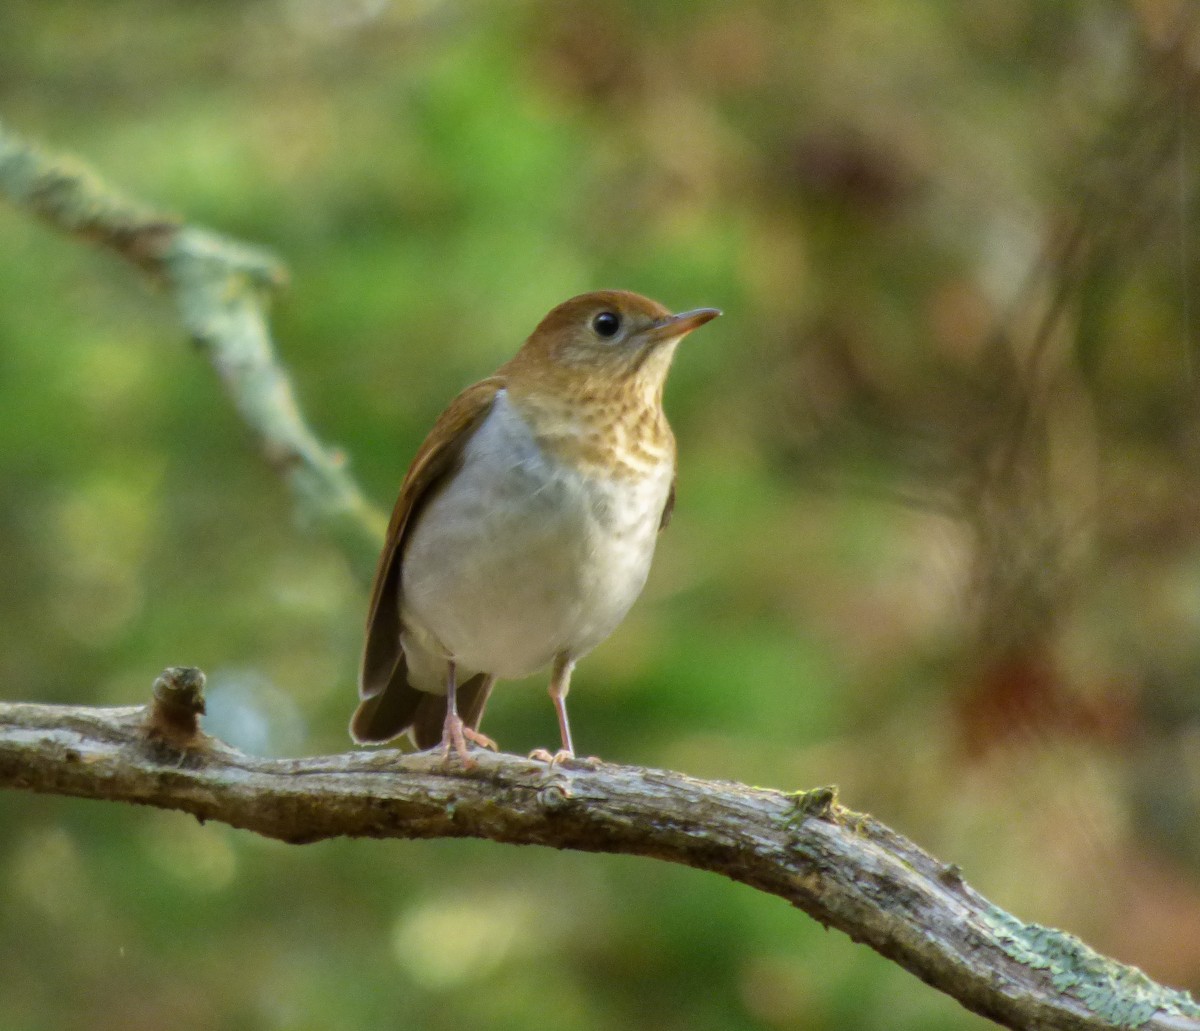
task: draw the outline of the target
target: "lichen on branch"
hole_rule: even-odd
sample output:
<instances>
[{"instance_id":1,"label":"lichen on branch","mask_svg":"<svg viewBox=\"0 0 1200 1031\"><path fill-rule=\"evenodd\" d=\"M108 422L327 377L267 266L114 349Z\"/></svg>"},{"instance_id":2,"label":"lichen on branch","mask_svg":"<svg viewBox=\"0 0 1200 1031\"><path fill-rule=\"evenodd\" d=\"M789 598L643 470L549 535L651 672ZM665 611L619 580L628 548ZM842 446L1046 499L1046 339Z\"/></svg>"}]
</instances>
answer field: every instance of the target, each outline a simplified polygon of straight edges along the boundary
<instances>
[{"instance_id":1,"label":"lichen on branch","mask_svg":"<svg viewBox=\"0 0 1200 1031\"><path fill-rule=\"evenodd\" d=\"M470 767L437 751L408 755L389 749L301 759L266 760L241 753L200 731L203 675L192 669L169 669L158 679L150 706L111 709L0 702L0 787L178 810L295 844L341 836L383 838L476 837L500 842L644 856L711 871L781 898L889 958L969 1008L1011 1028L1200 1030L1200 1008L1185 994L1157 985L1140 972L1100 956L1073 936L1019 921L971 889L959 872L869 816L841 807L832 788L792 793L692 778L679 773L584 760L554 764L480 751Z\"/></svg>"},{"instance_id":2,"label":"lichen on branch","mask_svg":"<svg viewBox=\"0 0 1200 1031\"><path fill-rule=\"evenodd\" d=\"M0 197L58 230L116 254L165 287L175 303L186 332L210 360L242 420L251 428L265 457L291 488L302 517L325 528L342 545L360 576L369 580L386 524L386 516L368 500L349 473L342 453L321 443L302 417L291 381L276 356L268 318L270 298L286 281L286 271L278 260L266 252L202 228L128 198L74 158L49 154L20 137L0 121Z\"/></svg>"}]
</instances>

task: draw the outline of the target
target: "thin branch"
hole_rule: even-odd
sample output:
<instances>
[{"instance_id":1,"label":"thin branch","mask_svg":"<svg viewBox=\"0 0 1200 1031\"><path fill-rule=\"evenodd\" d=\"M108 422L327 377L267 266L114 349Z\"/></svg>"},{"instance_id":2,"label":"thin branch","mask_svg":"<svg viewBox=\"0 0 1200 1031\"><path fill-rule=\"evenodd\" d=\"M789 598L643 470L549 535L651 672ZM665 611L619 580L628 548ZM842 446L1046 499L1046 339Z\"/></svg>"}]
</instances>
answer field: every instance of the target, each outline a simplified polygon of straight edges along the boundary
<instances>
[{"instance_id":1,"label":"thin branch","mask_svg":"<svg viewBox=\"0 0 1200 1031\"><path fill-rule=\"evenodd\" d=\"M387 518L369 502L346 469L344 456L320 443L299 412L291 381L276 358L268 321L269 298L287 279L282 265L271 255L126 198L73 158L48 155L0 123L0 196L59 230L106 249L136 266L171 293L187 333L210 359L238 413L255 434L265 458L288 483L303 513L333 534L365 577L371 575Z\"/></svg>"},{"instance_id":2,"label":"thin branch","mask_svg":"<svg viewBox=\"0 0 1200 1031\"><path fill-rule=\"evenodd\" d=\"M1011 1028L1200 1030L1200 1007L1187 995L1156 984L1139 971L1100 956L1071 935L1017 920L968 887L957 868L939 861L873 818L841 807L832 788L792 794L726 782L702 781L673 772L587 761L552 766L511 755L478 753L473 767L435 753L408 755L388 750L278 761L248 756L200 732L196 718L203 707L199 671L169 670L156 682L154 702L148 707L108 708L0 703L0 787L176 809L297 845L338 836L385 838L476 837L500 842L647 856L717 873L783 899L899 964L970 1009Z\"/></svg>"}]
</instances>

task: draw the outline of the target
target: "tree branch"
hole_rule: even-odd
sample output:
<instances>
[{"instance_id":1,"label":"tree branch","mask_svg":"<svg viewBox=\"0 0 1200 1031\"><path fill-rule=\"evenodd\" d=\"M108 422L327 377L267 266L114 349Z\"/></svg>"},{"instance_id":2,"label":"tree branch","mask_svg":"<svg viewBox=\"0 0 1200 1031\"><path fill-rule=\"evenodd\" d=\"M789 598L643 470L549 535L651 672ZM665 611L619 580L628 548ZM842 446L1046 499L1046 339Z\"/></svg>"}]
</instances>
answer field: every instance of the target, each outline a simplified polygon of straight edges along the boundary
<instances>
[{"instance_id":1,"label":"tree branch","mask_svg":"<svg viewBox=\"0 0 1200 1031\"><path fill-rule=\"evenodd\" d=\"M346 469L344 456L320 443L299 412L291 381L276 358L267 316L270 296L286 282L286 270L273 256L128 199L73 159L45 154L0 123L0 196L59 230L106 249L136 266L155 282L163 284L174 299L186 331L211 361L238 413L256 435L262 454L290 486L303 512L333 533L364 577L371 577L386 524L386 516L369 502Z\"/></svg>"},{"instance_id":2,"label":"tree branch","mask_svg":"<svg viewBox=\"0 0 1200 1031\"><path fill-rule=\"evenodd\" d=\"M338 836L385 838L473 837L508 843L646 856L711 871L784 899L818 920L866 944L972 1010L1009 1027L1077 1031L1120 1028L1200 1030L1200 1007L1186 994L1159 986L1139 971L1102 957L1068 934L1017 920L969 887L956 867L944 864L871 817L842 807L832 787L791 794L725 782L702 781L672 772L584 760L554 766L510 755L480 752L471 768L435 753L408 755L388 750L275 761L246 755L200 732L197 721L203 705L199 670L166 670L148 707L108 708L0 703L0 787L176 809L297 845Z\"/></svg>"}]
</instances>

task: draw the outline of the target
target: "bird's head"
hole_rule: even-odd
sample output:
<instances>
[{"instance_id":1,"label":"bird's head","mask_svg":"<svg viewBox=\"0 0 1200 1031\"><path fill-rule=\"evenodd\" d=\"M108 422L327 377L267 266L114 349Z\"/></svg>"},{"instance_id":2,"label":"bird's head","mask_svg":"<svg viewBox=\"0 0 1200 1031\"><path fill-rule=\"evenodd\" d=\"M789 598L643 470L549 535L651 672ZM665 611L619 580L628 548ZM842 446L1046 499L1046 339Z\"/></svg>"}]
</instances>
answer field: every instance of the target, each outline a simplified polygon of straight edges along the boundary
<instances>
[{"instance_id":1,"label":"bird's head","mask_svg":"<svg viewBox=\"0 0 1200 1031\"><path fill-rule=\"evenodd\" d=\"M600 291L579 295L556 306L542 320L504 371L514 378L536 388L564 389L577 396L611 397L614 393L629 394L649 402L658 402L677 343L695 329L722 314L715 308L701 308L675 314L651 299L627 291Z\"/></svg>"}]
</instances>

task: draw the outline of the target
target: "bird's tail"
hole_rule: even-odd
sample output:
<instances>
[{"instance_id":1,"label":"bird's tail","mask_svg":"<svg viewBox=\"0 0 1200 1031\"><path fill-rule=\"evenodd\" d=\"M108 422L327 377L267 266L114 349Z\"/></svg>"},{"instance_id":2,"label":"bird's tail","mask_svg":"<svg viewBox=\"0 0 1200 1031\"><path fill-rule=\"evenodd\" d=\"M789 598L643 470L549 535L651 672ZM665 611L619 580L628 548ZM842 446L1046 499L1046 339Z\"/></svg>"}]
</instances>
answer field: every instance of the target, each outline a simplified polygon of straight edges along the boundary
<instances>
[{"instance_id":1,"label":"bird's tail","mask_svg":"<svg viewBox=\"0 0 1200 1031\"><path fill-rule=\"evenodd\" d=\"M446 712L446 696L417 690L408 683L406 663L402 653L384 687L363 698L353 716L350 725L351 736L359 743L385 742L407 731L419 749L429 748L441 743ZM480 673L457 686L457 702L459 714L468 728L477 729L495 678L485 673Z\"/></svg>"}]
</instances>

